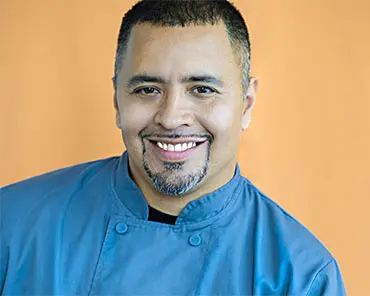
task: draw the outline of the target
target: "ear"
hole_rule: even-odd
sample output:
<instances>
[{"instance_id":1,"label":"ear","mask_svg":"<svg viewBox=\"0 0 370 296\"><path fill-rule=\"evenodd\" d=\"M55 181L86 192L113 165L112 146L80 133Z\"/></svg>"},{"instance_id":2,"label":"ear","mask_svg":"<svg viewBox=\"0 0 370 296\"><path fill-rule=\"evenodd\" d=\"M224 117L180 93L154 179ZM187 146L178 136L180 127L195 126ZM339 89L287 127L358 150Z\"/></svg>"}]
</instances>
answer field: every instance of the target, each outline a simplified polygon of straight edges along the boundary
<instances>
[{"instance_id":1,"label":"ear","mask_svg":"<svg viewBox=\"0 0 370 296\"><path fill-rule=\"evenodd\" d=\"M118 104L117 99L116 93L115 91L113 98L114 107L115 111L115 119L116 125L120 130L121 128L121 118Z\"/></svg>"},{"instance_id":2,"label":"ear","mask_svg":"<svg viewBox=\"0 0 370 296\"><path fill-rule=\"evenodd\" d=\"M115 112L115 118L116 126L120 129L122 129L121 124L121 117L118 103L117 98L117 80L115 75L114 77L113 75L112 80L114 91L113 100Z\"/></svg>"},{"instance_id":3,"label":"ear","mask_svg":"<svg viewBox=\"0 0 370 296\"><path fill-rule=\"evenodd\" d=\"M246 130L248 127L251 120L251 112L256 100L256 93L258 89L258 80L256 77L252 77L250 81L248 89L245 97L243 103L243 110L241 126L242 126L242 130Z\"/></svg>"}]
</instances>

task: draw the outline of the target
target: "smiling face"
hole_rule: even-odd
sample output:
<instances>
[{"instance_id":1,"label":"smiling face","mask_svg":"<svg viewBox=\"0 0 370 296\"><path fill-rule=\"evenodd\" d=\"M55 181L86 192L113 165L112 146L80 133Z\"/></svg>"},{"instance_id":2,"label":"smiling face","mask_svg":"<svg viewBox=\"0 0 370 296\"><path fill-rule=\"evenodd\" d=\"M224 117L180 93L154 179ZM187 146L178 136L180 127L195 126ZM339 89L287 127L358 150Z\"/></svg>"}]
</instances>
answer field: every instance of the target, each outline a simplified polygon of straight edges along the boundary
<instances>
[{"instance_id":1,"label":"smiling face","mask_svg":"<svg viewBox=\"0 0 370 296\"><path fill-rule=\"evenodd\" d=\"M252 81L247 98L242 100L241 69L237 63L223 24L213 26L161 27L148 24L139 24L132 29L121 71L117 81L117 90L115 96L116 120L117 125L122 131L123 140L128 151L130 172L139 187L153 188L162 195L184 195L199 192L213 191L227 182L234 174L237 152L242 129L247 127L254 98L256 81Z\"/></svg>"}]
</instances>

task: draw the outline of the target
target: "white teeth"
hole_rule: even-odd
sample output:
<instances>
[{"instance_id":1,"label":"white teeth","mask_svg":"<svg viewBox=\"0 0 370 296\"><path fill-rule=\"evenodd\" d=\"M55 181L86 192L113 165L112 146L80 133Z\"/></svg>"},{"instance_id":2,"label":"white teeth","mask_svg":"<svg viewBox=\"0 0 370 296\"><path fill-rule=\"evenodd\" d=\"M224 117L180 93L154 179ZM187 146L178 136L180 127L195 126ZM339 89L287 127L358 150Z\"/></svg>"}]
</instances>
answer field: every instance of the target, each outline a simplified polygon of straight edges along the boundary
<instances>
[{"instance_id":1,"label":"white teeth","mask_svg":"<svg viewBox=\"0 0 370 296\"><path fill-rule=\"evenodd\" d=\"M194 142L185 143L181 144L180 143L175 145L171 144L161 143L162 142L157 142L157 146L158 146L164 150L169 151L174 151L178 152L185 151L192 148L196 146L196 143Z\"/></svg>"}]
</instances>

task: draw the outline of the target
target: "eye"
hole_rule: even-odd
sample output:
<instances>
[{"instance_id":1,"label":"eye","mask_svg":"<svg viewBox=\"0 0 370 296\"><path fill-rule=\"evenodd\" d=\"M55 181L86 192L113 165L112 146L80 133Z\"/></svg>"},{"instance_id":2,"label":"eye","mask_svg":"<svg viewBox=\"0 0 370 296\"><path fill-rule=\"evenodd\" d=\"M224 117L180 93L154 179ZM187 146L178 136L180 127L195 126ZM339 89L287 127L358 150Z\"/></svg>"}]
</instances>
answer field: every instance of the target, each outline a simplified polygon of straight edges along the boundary
<instances>
[{"instance_id":1,"label":"eye","mask_svg":"<svg viewBox=\"0 0 370 296\"><path fill-rule=\"evenodd\" d=\"M195 92L197 94L206 95L210 95L216 92L215 90L209 87L203 86L198 86L194 88L193 87L193 92Z\"/></svg>"},{"instance_id":2,"label":"eye","mask_svg":"<svg viewBox=\"0 0 370 296\"><path fill-rule=\"evenodd\" d=\"M160 94L159 90L155 89L157 88L151 87L142 87L144 88L139 88L135 90L134 91L135 94L146 95L150 96L154 96Z\"/></svg>"}]
</instances>

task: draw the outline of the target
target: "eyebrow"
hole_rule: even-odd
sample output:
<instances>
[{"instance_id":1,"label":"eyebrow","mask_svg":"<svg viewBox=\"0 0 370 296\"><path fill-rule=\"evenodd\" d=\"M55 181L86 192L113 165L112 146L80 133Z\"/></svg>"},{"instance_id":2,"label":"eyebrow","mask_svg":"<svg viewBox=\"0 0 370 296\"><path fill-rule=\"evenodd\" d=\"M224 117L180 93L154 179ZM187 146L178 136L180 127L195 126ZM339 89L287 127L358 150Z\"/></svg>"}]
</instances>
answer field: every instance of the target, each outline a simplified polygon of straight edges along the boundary
<instances>
[{"instance_id":1,"label":"eyebrow","mask_svg":"<svg viewBox=\"0 0 370 296\"><path fill-rule=\"evenodd\" d=\"M208 83L216 85L220 87L223 87L223 82L218 77L210 75L191 75L184 77L181 79L181 83L198 82Z\"/></svg>"},{"instance_id":2,"label":"eyebrow","mask_svg":"<svg viewBox=\"0 0 370 296\"><path fill-rule=\"evenodd\" d=\"M140 84L145 83L158 83L165 84L169 82L163 78L159 76L146 75L144 74L141 74L137 75L131 76L126 85L127 88L132 88ZM180 79L181 83L198 82L208 83L216 85L220 87L223 87L223 82L218 77L210 75L189 75L185 76Z\"/></svg>"},{"instance_id":3,"label":"eyebrow","mask_svg":"<svg viewBox=\"0 0 370 296\"><path fill-rule=\"evenodd\" d=\"M135 75L130 78L126 84L127 88L131 88L143 83L166 83L166 81L162 78L158 76L143 75L139 74L141 75Z\"/></svg>"}]
</instances>

